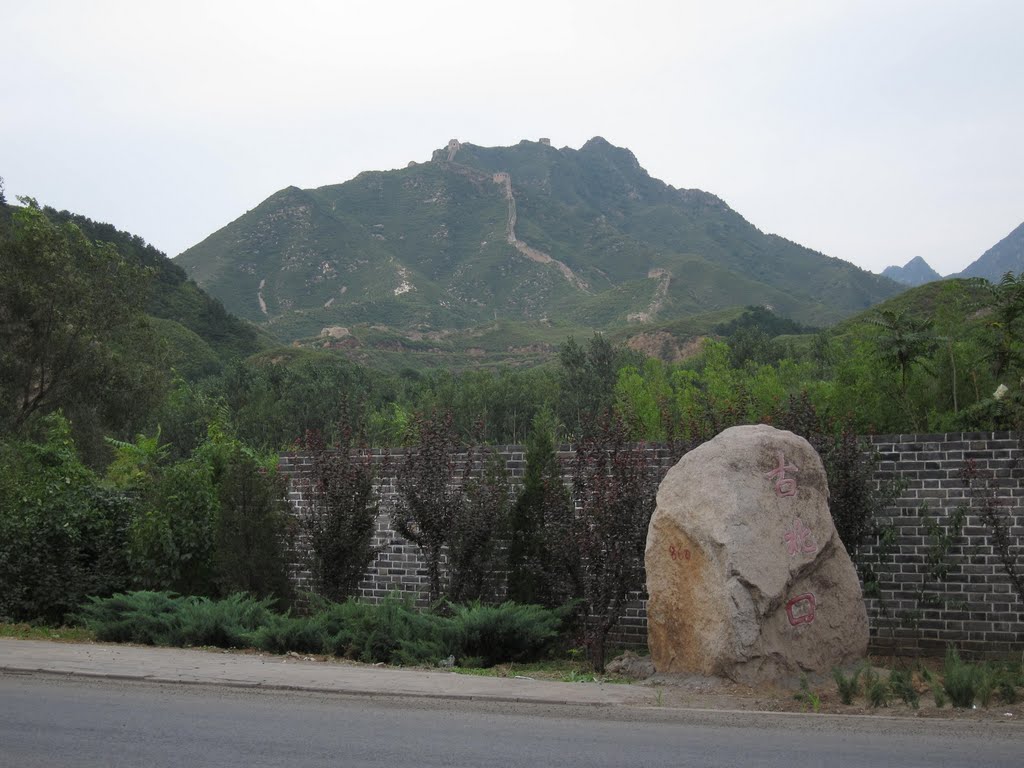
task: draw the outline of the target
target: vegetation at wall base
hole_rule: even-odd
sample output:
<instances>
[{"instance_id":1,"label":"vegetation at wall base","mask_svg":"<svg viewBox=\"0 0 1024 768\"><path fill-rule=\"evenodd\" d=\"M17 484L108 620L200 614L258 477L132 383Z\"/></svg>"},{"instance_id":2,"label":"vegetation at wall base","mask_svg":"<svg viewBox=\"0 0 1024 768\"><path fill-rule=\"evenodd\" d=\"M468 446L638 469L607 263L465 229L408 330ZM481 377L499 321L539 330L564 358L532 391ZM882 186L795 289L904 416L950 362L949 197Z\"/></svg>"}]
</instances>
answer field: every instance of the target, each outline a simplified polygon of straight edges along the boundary
<instances>
[{"instance_id":1,"label":"vegetation at wall base","mask_svg":"<svg viewBox=\"0 0 1024 768\"><path fill-rule=\"evenodd\" d=\"M317 600L311 613L301 616L277 613L271 600L238 593L219 600L181 596L168 592L142 591L89 599L76 614L76 619L99 640L169 646L213 646L227 648L253 648L276 653L290 652L327 654L372 663L433 666L452 655L457 660L475 660L483 666L505 663L533 662L544 658L559 642L573 607L556 609L511 603L490 606L474 603L447 606L445 613L416 610L409 602L393 597L377 605L351 600L341 603Z\"/></svg>"}]
</instances>

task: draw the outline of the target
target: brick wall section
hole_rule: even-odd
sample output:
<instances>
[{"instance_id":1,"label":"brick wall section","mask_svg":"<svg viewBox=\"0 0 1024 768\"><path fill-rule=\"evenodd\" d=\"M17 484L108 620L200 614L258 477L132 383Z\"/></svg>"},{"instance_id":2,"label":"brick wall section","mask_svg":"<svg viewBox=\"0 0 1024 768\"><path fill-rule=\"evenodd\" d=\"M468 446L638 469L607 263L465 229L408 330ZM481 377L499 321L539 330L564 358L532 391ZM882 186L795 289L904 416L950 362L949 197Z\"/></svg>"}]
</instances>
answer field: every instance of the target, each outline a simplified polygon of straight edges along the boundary
<instances>
[{"instance_id":1,"label":"brick wall section","mask_svg":"<svg viewBox=\"0 0 1024 768\"><path fill-rule=\"evenodd\" d=\"M883 586L879 598L866 600L872 627L872 649L879 652L895 650L902 654L940 654L951 641L972 656L1003 657L1024 652L1024 606L999 562L980 519L980 491L968 492L959 476L965 460L972 460L1011 519L1011 531L1019 545L1024 535L1024 512L1020 511L1024 490L1024 455L1015 433L957 433L934 435L888 435L869 438L881 458L876 477L879 482L900 476L905 487L884 520L894 526L896 550L886 555L869 546L864 555L876 559ZM376 603L395 590L425 604L429 581L419 548L401 538L391 527L389 509L395 498L395 471L404 459L403 451L374 451L373 461L379 466L377 489L382 502L374 543L381 551L359 588L359 597ZM951 569L943 580L929 578L928 556L935 539L928 535L927 518L945 524L959 504L972 504L962 532L950 550ZM289 501L298 520L311 514L310 478L312 459L295 453L281 456L280 469L289 481ZM615 646L638 647L646 646L646 593L633 593L610 640ZM308 539L300 532L290 568L291 579L300 591L313 588L308 565ZM513 445L493 447L505 461L514 488L519 489L525 469L525 448ZM670 451L663 446L649 446L650 461L663 473L672 465ZM574 455L568 445L558 452L565 468L570 466Z\"/></svg>"},{"instance_id":2,"label":"brick wall section","mask_svg":"<svg viewBox=\"0 0 1024 768\"><path fill-rule=\"evenodd\" d=\"M903 654L941 654L948 643L955 643L969 656L997 658L1024 653L1024 606L991 543L989 532L981 518L984 496L991 495L1007 518L1019 560L1024 563L1024 512L1020 506L1024 497L1024 454L1018 434L1003 432L912 435L884 435L870 439L881 458L876 477L881 481L898 477L906 485L884 521L893 524L896 551L879 557L878 569L883 578L880 599L867 600L872 629L872 646L878 651L896 650ZM961 504L967 508L961 535L952 542L946 560L951 566L945 577L935 577L928 555L936 550L937 538L929 529L929 521L945 527ZM966 489L961 472L969 460L980 474L973 491ZM879 556L878 550L868 547L865 556Z\"/></svg>"}]
</instances>

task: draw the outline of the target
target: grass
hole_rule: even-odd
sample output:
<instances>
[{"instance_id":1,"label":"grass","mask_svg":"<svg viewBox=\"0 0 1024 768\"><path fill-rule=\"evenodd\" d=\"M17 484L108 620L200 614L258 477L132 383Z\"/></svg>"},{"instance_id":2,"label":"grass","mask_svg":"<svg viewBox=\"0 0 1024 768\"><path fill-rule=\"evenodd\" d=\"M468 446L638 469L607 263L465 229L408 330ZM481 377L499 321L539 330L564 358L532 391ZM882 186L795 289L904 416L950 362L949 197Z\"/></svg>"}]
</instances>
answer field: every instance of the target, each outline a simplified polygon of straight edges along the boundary
<instances>
[{"instance_id":1,"label":"grass","mask_svg":"<svg viewBox=\"0 0 1024 768\"><path fill-rule=\"evenodd\" d=\"M945 693L956 708L969 708L973 705L977 691L977 670L973 665L962 661L956 648L951 645L947 650L943 671L943 680L942 685Z\"/></svg>"},{"instance_id":2,"label":"grass","mask_svg":"<svg viewBox=\"0 0 1024 768\"><path fill-rule=\"evenodd\" d=\"M859 692L860 686L860 676L864 667L857 667L850 677L846 677L840 668L833 668L832 675L836 683L841 702L845 705L852 705Z\"/></svg>"},{"instance_id":3,"label":"grass","mask_svg":"<svg viewBox=\"0 0 1024 768\"><path fill-rule=\"evenodd\" d=\"M589 662L576 658L557 658L537 662L496 664L490 667L468 666L453 666L453 671L460 674L500 678L510 678L525 677L537 680L564 682L587 683L596 682L618 684L630 684L632 680L622 677L614 677L594 674Z\"/></svg>"},{"instance_id":4,"label":"grass","mask_svg":"<svg viewBox=\"0 0 1024 768\"><path fill-rule=\"evenodd\" d=\"M70 627L66 626L54 627L35 625L24 623L0 623L0 637L30 640L43 640L73 642L91 642L95 640L95 634L89 629L82 627Z\"/></svg>"}]
</instances>

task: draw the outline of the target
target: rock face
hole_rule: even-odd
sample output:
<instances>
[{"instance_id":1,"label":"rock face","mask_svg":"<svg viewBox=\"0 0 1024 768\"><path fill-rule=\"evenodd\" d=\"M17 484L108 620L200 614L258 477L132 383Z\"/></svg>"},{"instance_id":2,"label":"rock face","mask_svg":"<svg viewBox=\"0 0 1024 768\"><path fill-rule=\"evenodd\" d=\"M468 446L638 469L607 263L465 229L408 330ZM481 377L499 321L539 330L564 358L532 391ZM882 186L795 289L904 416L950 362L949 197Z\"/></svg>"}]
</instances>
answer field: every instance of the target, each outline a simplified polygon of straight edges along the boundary
<instances>
[{"instance_id":1,"label":"rock face","mask_svg":"<svg viewBox=\"0 0 1024 768\"><path fill-rule=\"evenodd\" d=\"M730 428L685 456L667 474L658 491L657 508L650 522L645 555L648 594L648 642L657 672L711 675L752 683L807 672L826 673L834 666L848 664L866 655L868 636L866 612L856 572L835 528L829 509L826 475L819 456L806 440L788 432L761 425Z\"/></svg>"}]
</instances>

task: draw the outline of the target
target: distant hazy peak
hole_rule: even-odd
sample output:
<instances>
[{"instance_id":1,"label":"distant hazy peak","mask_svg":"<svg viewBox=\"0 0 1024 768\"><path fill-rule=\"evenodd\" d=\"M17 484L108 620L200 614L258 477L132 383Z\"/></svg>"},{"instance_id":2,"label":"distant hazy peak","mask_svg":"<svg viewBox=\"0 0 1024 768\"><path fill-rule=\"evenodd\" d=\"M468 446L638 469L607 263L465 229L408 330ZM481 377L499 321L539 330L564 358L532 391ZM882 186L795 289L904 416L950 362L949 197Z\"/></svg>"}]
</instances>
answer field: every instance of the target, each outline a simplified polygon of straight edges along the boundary
<instances>
[{"instance_id":1,"label":"distant hazy peak","mask_svg":"<svg viewBox=\"0 0 1024 768\"><path fill-rule=\"evenodd\" d=\"M915 256L903 266L888 266L881 274L899 283L910 286L916 286L942 279L942 276L938 273L920 256Z\"/></svg>"},{"instance_id":2,"label":"distant hazy peak","mask_svg":"<svg viewBox=\"0 0 1024 768\"><path fill-rule=\"evenodd\" d=\"M994 282L999 281L1006 272L1020 273L1024 271L1024 222L993 246L974 262L961 272L959 276L966 277L982 277Z\"/></svg>"}]
</instances>

